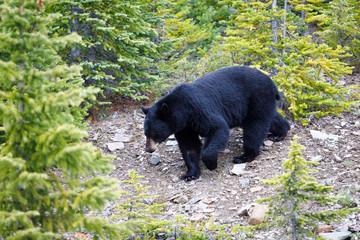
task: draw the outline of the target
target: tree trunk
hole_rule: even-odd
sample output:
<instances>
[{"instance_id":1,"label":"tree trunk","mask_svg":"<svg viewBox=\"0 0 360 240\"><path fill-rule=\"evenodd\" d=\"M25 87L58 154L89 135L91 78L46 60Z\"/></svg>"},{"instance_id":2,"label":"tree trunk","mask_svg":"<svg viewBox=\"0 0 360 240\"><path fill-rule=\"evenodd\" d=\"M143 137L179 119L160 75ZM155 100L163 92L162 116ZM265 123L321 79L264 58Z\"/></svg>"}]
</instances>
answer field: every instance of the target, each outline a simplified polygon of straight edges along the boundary
<instances>
[{"instance_id":1,"label":"tree trunk","mask_svg":"<svg viewBox=\"0 0 360 240\"><path fill-rule=\"evenodd\" d=\"M277 32L278 28L277 23L275 16L273 16L271 21L272 39L273 44L276 45L278 44L278 39ZM277 4L277 0L273 0L272 5L272 10L274 14L277 10L276 11ZM275 46L273 47L272 48L272 53L274 56L274 57L276 56L278 51ZM276 75L278 74L278 69L277 71L276 67L272 67L273 74Z\"/></svg>"},{"instance_id":2,"label":"tree trunk","mask_svg":"<svg viewBox=\"0 0 360 240\"><path fill-rule=\"evenodd\" d=\"M272 23L272 40L274 44L277 44L278 43L277 32L278 26L277 28L277 23L275 17L273 17L272 20L271 25ZM275 13L277 5L277 0L273 0L272 5L272 9ZM274 52L274 49L273 50Z\"/></svg>"},{"instance_id":3,"label":"tree trunk","mask_svg":"<svg viewBox=\"0 0 360 240\"><path fill-rule=\"evenodd\" d=\"M80 13L81 9L80 8L73 5L71 5L71 16L74 16L73 21L70 17L69 22L71 27L70 28L71 32L76 32L78 33L80 28L79 23L78 17L73 15L75 15L75 13ZM79 46L78 48L77 44L73 43L72 45L72 49L70 51L70 64L77 63L79 63L79 60L81 56Z\"/></svg>"},{"instance_id":4,"label":"tree trunk","mask_svg":"<svg viewBox=\"0 0 360 240\"><path fill-rule=\"evenodd\" d=\"M284 3L284 10L283 25L283 40L285 40L286 34L286 28L287 30L286 25L287 9L287 0L285 0ZM282 56L283 56L285 52L285 48L283 48L282 51Z\"/></svg>"}]
</instances>

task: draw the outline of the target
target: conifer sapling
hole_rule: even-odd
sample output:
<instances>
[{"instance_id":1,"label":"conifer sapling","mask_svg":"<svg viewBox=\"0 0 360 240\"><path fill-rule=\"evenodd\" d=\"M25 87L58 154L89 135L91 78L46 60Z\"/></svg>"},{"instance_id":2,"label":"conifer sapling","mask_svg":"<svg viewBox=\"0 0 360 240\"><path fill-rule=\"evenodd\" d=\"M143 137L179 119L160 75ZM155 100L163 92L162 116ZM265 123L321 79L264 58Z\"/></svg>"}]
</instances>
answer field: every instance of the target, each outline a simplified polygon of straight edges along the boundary
<instances>
[{"instance_id":1,"label":"conifer sapling","mask_svg":"<svg viewBox=\"0 0 360 240\"><path fill-rule=\"evenodd\" d=\"M263 183L277 186L278 193L265 199L260 199L259 202L269 202L268 222L264 222L263 226L270 227L278 227L284 230L279 239L289 238L294 240L299 239L304 239L304 237L311 237L315 239L321 239L320 235L316 235L313 231L320 223L340 222L342 218L346 217L348 214L357 210L356 208L346 208L334 210L326 210L326 207L330 207L332 203L336 202L340 199L335 196L331 196L332 186L327 186L317 183L316 179L308 174L317 171L309 167L319 164L316 162L305 160L301 155L305 147L297 143L299 137L295 136L289 149L288 159L283 162L283 170L286 172L282 175L276 175L272 180L262 180ZM315 212L313 206L319 207L322 211Z\"/></svg>"}]
</instances>

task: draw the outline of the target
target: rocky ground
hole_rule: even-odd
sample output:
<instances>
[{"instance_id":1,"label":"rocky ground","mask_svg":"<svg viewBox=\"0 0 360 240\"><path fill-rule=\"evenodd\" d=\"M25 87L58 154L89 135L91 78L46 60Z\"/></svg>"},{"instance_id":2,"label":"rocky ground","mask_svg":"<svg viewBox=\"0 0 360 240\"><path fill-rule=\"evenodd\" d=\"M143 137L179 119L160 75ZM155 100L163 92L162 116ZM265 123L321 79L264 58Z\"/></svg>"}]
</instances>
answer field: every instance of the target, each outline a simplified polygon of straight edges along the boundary
<instances>
[{"instance_id":1,"label":"rocky ground","mask_svg":"<svg viewBox=\"0 0 360 240\"><path fill-rule=\"evenodd\" d=\"M242 146L242 129L232 129L228 145L219 156L217 169L213 171L208 171L202 163L201 167L202 171L200 179L194 181L186 182L179 180L180 176L185 173L186 167L183 161L175 140L171 138L164 143L152 154L145 152L145 137L143 133L143 126L144 116L140 108L140 103L126 102L122 100L109 111L93 116L89 139L106 153L117 155L114 161L116 168L109 176L122 180L128 179L128 175L131 169L135 170L137 174L144 176L143 181L144 186L150 186L150 194L160 194L162 199L167 205L164 217L168 219L173 219L175 215L185 214L192 221L206 220L212 218L218 223L247 225L248 217L244 215L240 209L255 203L254 200L272 195L275 188L260 183L260 179L271 179L276 174L282 174L282 161L287 158L288 150L291 141L296 134L299 138L299 143L307 147L302 156L306 159L319 162L315 169L319 171L312 174L321 184L334 186L334 194L345 196L348 201L332 205L333 209L343 208L346 204L360 207L360 110L356 113L345 113L342 118L330 116L312 120L306 127L297 122L291 121L291 128L285 140L280 142L266 141L259 156L252 163L247 163L243 172L239 175L231 174L233 167L232 158L241 154ZM342 223L333 225L333 232L354 231L360 232L360 212L356 212ZM104 215L108 217L113 214L113 209L110 204L104 211ZM255 237L257 239L271 239L268 232ZM359 77L354 80L359 86Z\"/></svg>"}]
</instances>

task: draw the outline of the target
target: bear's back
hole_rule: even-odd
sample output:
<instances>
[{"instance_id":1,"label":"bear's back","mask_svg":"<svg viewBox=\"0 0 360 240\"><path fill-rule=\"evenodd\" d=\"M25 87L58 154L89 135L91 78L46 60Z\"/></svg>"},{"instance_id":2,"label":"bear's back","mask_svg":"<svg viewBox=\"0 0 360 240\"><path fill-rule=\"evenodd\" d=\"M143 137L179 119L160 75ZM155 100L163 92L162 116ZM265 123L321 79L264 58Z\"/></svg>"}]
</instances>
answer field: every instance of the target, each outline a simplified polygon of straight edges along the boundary
<instances>
[{"instance_id":1,"label":"bear's back","mask_svg":"<svg viewBox=\"0 0 360 240\"><path fill-rule=\"evenodd\" d=\"M260 71L255 69L243 66L234 66L217 70L204 76L189 84L183 85L184 89L198 106L208 106L202 110L204 114L209 115L222 115L230 127L241 126L243 120L249 112L247 111L261 111L261 105L267 105L266 107L274 108L278 92L274 82L266 75Z\"/></svg>"},{"instance_id":2,"label":"bear's back","mask_svg":"<svg viewBox=\"0 0 360 240\"><path fill-rule=\"evenodd\" d=\"M266 75L260 71L249 67L243 66L233 66L231 67L223 68L207 74L194 81L192 84L202 86L210 86L223 87L229 84L232 86L237 85L240 87L245 87L247 86L252 88L257 84L259 88L263 87L263 88L274 85L273 84L272 80Z\"/></svg>"}]
</instances>

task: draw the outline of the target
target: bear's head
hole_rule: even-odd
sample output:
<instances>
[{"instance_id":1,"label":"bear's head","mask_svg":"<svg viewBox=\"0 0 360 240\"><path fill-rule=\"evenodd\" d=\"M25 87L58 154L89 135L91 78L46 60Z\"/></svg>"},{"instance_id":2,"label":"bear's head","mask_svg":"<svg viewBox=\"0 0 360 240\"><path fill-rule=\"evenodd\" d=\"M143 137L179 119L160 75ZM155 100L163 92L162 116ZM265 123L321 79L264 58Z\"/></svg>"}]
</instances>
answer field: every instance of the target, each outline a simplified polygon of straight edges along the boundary
<instances>
[{"instance_id":1,"label":"bear's head","mask_svg":"<svg viewBox=\"0 0 360 240\"><path fill-rule=\"evenodd\" d=\"M172 129L171 122L170 111L168 105L165 103L158 103L149 108L141 106L142 110L146 116L144 123L144 130L146 138L146 151L151 153L155 151L158 145L166 140L170 135L174 133Z\"/></svg>"}]
</instances>

